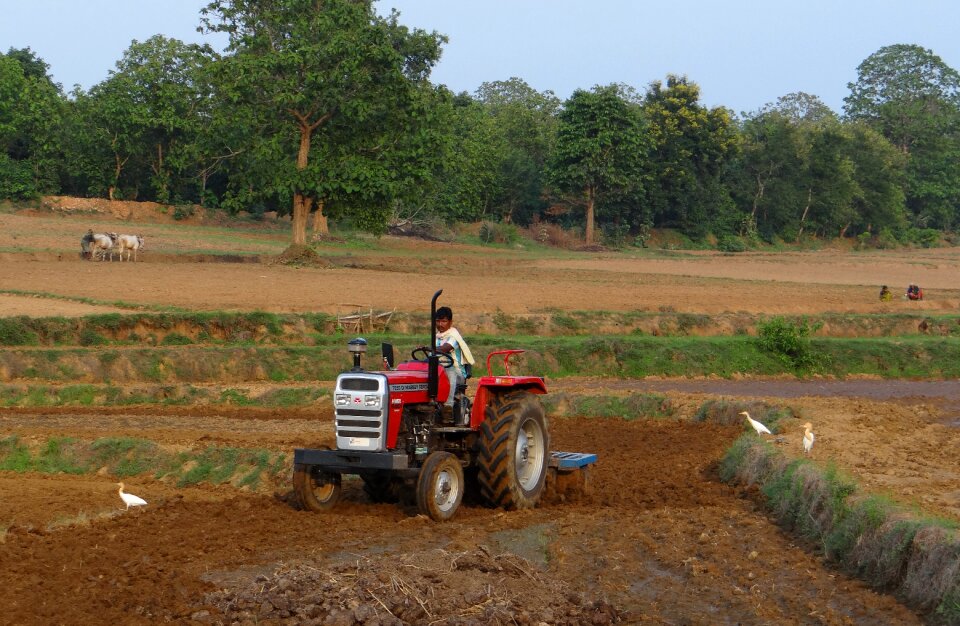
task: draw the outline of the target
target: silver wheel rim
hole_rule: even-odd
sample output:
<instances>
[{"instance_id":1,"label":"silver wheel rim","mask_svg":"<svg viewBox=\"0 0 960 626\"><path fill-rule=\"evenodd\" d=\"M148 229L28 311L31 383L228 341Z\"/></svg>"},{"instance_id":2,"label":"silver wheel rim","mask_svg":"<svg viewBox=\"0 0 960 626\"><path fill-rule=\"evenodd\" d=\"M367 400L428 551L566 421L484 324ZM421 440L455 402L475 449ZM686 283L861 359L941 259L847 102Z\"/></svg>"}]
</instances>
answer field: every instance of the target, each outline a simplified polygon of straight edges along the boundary
<instances>
[{"instance_id":1,"label":"silver wheel rim","mask_svg":"<svg viewBox=\"0 0 960 626\"><path fill-rule=\"evenodd\" d=\"M454 472L447 470L443 470L438 473L434 486L434 500L439 510L443 512L447 512L452 509L456 502L459 492L459 482L458 478Z\"/></svg>"},{"instance_id":2,"label":"silver wheel rim","mask_svg":"<svg viewBox=\"0 0 960 626\"><path fill-rule=\"evenodd\" d=\"M536 487L540 480L543 471L545 455L545 440L543 432L538 423L531 418L522 423L518 433L515 455L515 464L518 483L525 491L529 491Z\"/></svg>"}]
</instances>

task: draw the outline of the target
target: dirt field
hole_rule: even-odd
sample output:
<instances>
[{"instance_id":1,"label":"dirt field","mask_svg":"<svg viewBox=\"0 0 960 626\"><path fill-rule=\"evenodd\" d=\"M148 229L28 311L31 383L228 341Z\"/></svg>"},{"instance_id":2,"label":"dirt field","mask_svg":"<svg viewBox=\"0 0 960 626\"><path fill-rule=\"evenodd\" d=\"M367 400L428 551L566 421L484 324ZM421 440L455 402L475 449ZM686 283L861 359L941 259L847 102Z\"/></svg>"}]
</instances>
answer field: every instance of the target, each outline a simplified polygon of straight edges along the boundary
<instances>
[{"instance_id":1,"label":"dirt field","mask_svg":"<svg viewBox=\"0 0 960 626\"><path fill-rule=\"evenodd\" d=\"M0 624L216 623L419 624L608 624L914 624L922 619L899 603L824 565L815 548L785 534L763 514L754 493L725 486L716 477L715 463L741 430L691 423L694 410L707 399L764 397L752 381L742 392L665 391L678 408L678 419L653 422L578 417L551 420L553 448L598 453L593 493L581 502L553 502L532 511L506 512L466 505L450 523L435 524L399 506L369 504L357 482L347 482L345 500L332 516L296 511L284 482L256 492L209 486L180 488L145 475L126 481L128 490L149 500L147 508L124 511L112 477L0 473ZM334 269L299 268L263 263L184 262L177 254L239 246L248 254L282 251L285 234L266 228L242 231L233 239L218 226L183 227L143 215L40 213L0 216L0 315L76 315L117 310L112 301L166 304L196 310L336 311L346 302L404 311L421 311L435 289L444 287L444 302L458 310L521 314L549 309L578 310L798 313L956 310L960 302L960 253L956 249L858 253L837 250L788 254L628 256L599 253L539 255L529 264L518 251L385 238L372 251L334 251ZM894 400L862 396L831 398L813 394L784 400L814 424L818 439L812 456L817 463L834 462L865 486L960 521L960 429L951 426L943 401L903 393ZM33 443L52 437L138 436L175 450L219 444L282 450L333 443L330 413L205 409L104 411L0 409L0 439L12 435ZM148 246L142 263L80 262L78 241L88 225L144 233ZM626 393L632 381L570 379L546 382L551 391ZM877 302L879 284L898 289L917 281L928 291L924 302ZM799 455L802 420L791 420L784 435L784 451Z\"/></svg>"}]
</instances>

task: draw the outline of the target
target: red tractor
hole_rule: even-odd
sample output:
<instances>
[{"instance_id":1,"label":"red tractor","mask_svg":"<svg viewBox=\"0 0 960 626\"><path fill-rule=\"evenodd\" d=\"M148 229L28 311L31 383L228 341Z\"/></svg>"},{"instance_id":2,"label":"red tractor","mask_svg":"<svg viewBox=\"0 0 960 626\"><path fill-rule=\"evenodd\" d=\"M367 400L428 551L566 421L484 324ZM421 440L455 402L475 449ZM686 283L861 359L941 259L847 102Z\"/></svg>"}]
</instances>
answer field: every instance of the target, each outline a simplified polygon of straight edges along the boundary
<instances>
[{"instance_id":1,"label":"red tractor","mask_svg":"<svg viewBox=\"0 0 960 626\"><path fill-rule=\"evenodd\" d=\"M439 522L453 517L468 489L490 506L517 509L534 507L540 499L549 475L579 473L596 460L595 454L550 453L548 423L538 396L546 393L543 377L510 375L509 358L523 350L492 351L487 358L487 374L479 379L473 401L466 396L466 382L452 390L442 367L452 364L450 356L436 350L436 302L443 290L435 292L431 302L431 347L417 347L410 359L394 366L393 347L386 343L383 347L384 371L367 371L361 367L361 356L366 352L367 342L359 338L348 342L354 359L353 369L338 376L334 393L336 449L295 449L293 488L305 509L328 512L341 496L341 475L358 475L363 481L365 494L374 502L397 502L414 493L418 510ZM442 406L452 392L455 396L453 413L445 416ZM501 358L504 375L493 375L491 360Z\"/></svg>"}]
</instances>

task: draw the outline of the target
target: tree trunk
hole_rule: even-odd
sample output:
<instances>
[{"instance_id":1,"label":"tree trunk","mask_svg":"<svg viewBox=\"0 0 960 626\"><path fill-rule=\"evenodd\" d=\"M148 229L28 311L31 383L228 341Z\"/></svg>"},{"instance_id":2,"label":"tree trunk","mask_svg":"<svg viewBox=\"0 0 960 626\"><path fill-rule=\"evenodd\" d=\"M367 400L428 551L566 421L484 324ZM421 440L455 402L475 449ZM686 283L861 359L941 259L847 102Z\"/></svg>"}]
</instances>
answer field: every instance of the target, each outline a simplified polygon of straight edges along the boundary
<instances>
[{"instance_id":1,"label":"tree trunk","mask_svg":"<svg viewBox=\"0 0 960 626\"><path fill-rule=\"evenodd\" d=\"M757 191L754 197L753 202L751 216L755 221L759 204L764 195L765 185L765 181L758 173L757 178Z\"/></svg>"},{"instance_id":2,"label":"tree trunk","mask_svg":"<svg viewBox=\"0 0 960 626\"><path fill-rule=\"evenodd\" d=\"M119 183L119 179L121 175L123 167L127 159L121 159L119 155L115 153L115 162L114 181L108 188L108 199L112 201L115 199L115 192L116 188Z\"/></svg>"},{"instance_id":3,"label":"tree trunk","mask_svg":"<svg viewBox=\"0 0 960 626\"><path fill-rule=\"evenodd\" d=\"M294 192L292 221L293 237L293 244L306 244L306 227L313 199L308 197L300 190ZM298 172L307 168L313 128L301 120L300 127L300 143L296 165Z\"/></svg>"},{"instance_id":4,"label":"tree trunk","mask_svg":"<svg viewBox=\"0 0 960 626\"><path fill-rule=\"evenodd\" d=\"M321 200L317 202L316 209L314 213L312 230L314 235L328 235L329 231L327 219L323 212L324 206L324 202Z\"/></svg>"},{"instance_id":5,"label":"tree trunk","mask_svg":"<svg viewBox=\"0 0 960 626\"><path fill-rule=\"evenodd\" d=\"M292 217L293 239L293 244L306 245L306 226L313 199L299 192L295 192L293 200L293 213Z\"/></svg>"},{"instance_id":6,"label":"tree trunk","mask_svg":"<svg viewBox=\"0 0 960 626\"><path fill-rule=\"evenodd\" d=\"M594 222L595 200L595 194L593 186L588 186L586 190L586 214L585 237L585 244L589 246L593 244L594 240Z\"/></svg>"},{"instance_id":7,"label":"tree trunk","mask_svg":"<svg viewBox=\"0 0 960 626\"><path fill-rule=\"evenodd\" d=\"M309 114L305 114L291 110L290 112L298 122L300 133L300 142L296 165L298 172L306 169L308 165L312 134L314 130L332 117L332 112L325 113L311 123L308 118ZM302 190L298 189L294 191L293 208L293 244L306 244L306 226L314 198L307 196ZM318 214L314 219L315 226L319 224L320 231L325 234L328 232L326 218L323 214L323 205L321 201L317 207Z\"/></svg>"},{"instance_id":8,"label":"tree trunk","mask_svg":"<svg viewBox=\"0 0 960 626\"><path fill-rule=\"evenodd\" d=\"M804 229L804 224L811 204L812 196L812 187L808 191L808 197L806 205L804 208L800 221L800 225L797 237L798 242L802 236Z\"/></svg>"}]
</instances>

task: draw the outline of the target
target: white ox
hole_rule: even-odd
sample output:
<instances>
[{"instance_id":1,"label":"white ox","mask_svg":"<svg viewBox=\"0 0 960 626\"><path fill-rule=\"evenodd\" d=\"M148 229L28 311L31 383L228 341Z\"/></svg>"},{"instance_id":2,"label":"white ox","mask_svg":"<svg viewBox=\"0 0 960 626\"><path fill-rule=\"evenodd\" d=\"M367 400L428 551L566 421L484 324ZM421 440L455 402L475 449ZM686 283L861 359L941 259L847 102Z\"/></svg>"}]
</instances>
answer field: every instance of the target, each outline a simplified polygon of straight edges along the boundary
<instances>
[{"instance_id":1,"label":"white ox","mask_svg":"<svg viewBox=\"0 0 960 626\"><path fill-rule=\"evenodd\" d=\"M93 233L90 245L90 250L91 258L102 260L109 254L111 262L117 238L117 233Z\"/></svg>"},{"instance_id":2,"label":"white ox","mask_svg":"<svg viewBox=\"0 0 960 626\"><path fill-rule=\"evenodd\" d=\"M134 235L122 234L117 236L115 244L119 251L120 260L123 261L123 255L125 250L127 253L127 259L129 262L132 253L134 263L137 259L138 251L144 250L144 239L142 235Z\"/></svg>"}]
</instances>

